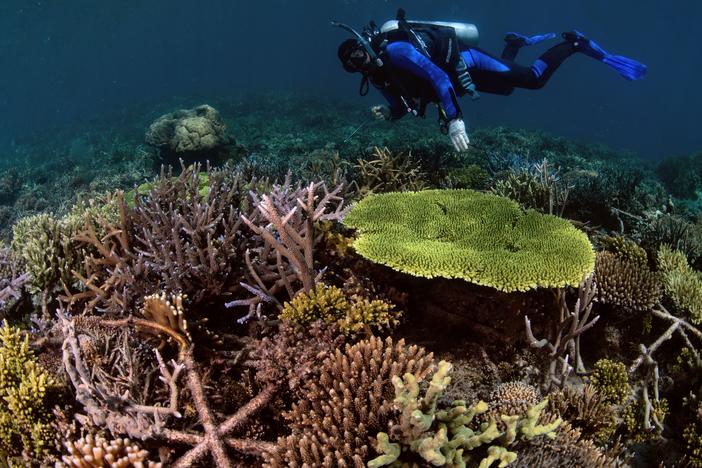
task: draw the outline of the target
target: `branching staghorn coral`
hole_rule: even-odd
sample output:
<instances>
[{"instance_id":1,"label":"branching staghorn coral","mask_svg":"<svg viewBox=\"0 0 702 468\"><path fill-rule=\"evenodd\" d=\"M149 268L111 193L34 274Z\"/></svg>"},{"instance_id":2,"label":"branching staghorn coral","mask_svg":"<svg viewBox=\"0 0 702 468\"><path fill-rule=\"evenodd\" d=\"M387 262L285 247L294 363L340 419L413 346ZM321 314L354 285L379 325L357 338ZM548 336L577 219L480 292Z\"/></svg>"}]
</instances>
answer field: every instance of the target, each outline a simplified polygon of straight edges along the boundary
<instances>
[{"instance_id":1,"label":"branching staghorn coral","mask_svg":"<svg viewBox=\"0 0 702 468\"><path fill-rule=\"evenodd\" d=\"M319 271L314 262L315 249L321 238L315 227L318 222L340 220L349 208L344 208L344 201L340 194L343 187L338 186L330 192L325 183L310 183L310 185L293 187L289 175L282 185L274 185L270 193L260 196L253 192L250 193L254 209L251 215L242 215L241 219L260 239L261 246L246 251L245 259L249 275L249 283L241 283L243 287L254 295L250 298L227 302L226 307L244 306L249 308L248 314L239 321L245 321L255 316L260 316L261 303L268 302L283 307L275 295L284 290L291 300L300 291L311 292L324 271Z\"/></svg>"},{"instance_id":2,"label":"branching staghorn coral","mask_svg":"<svg viewBox=\"0 0 702 468\"><path fill-rule=\"evenodd\" d=\"M319 380L307 382L302 390L303 396L286 416L293 431L290 436L279 438L276 447L266 457L266 466L275 467L301 466L306 463L310 466L350 466L361 468L372 455L373 442L377 433L386 429L388 422L394 411L392 400L393 388L391 380L393 375L412 374L420 382L433 367L433 356L417 346L405 346L403 339L394 344L390 337L384 341L376 336L352 346L347 344L343 351L338 349L322 363Z\"/></svg>"},{"instance_id":3,"label":"branching staghorn coral","mask_svg":"<svg viewBox=\"0 0 702 468\"><path fill-rule=\"evenodd\" d=\"M644 431L653 432L663 429L662 421L658 419L661 413L660 395L659 391L660 383L660 378L658 362L654 359L653 355L660 347L664 343L671 339L676 334L682 339L694 360L700 363L700 355L698 348L694 346L690 338L695 337L697 342L702 341L702 332L696 327L684 320L675 316L668 311L659 303L651 312L653 317L662 319L670 323L669 327L650 345L639 344L639 355L627 369L630 381L636 380L640 382L641 422ZM649 386L653 391L650 395Z\"/></svg>"},{"instance_id":4,"label":"branching staghorn coral","mask_svg":"<svg viewBox=\"0 0 702 468\"><path fill-rule=\"evenodd\" d=\"M455 401L447 410L437 410L437 402L450 382L451 363L441 360L423 398L419 397L420 388L415 376L406 373L401 379L398 375L392 378L396 396L394 403L400 414L398 420L392 424L388 433L380 432L377 437L377 451L383 454L367 463L369 467L374 468L389 465L397 466L401 460L409 462L408 453L434 466L465 466L468 461L472 466L487 467L496 461L503 467L517 459L517 454L510 451L510 446L516 442L541 437L554 438L561 420L557 418L545 424L540 424L541 413L547 404L547 400L529 406L525 411L514 415L500 414L499 419L502 426L498 427L496 419L491 416L489 422L480 425L474 422L475 416L488 412L489 405L481 401L469 408L463 400Z\"/></svg>"},{"instance_id":5,"label":"branching staghorn coral","mask_svg":"<svg viewBox=\"0 0 702 468\"><path fill-rule=\"evenodd\" d=\"M132 349L129 338L131 330L123 328L117 335L104 334L105 338L89 334L89 327L103 327L110 322L86 317L77 321L80 329L76 330L76 320L60 314L64 338L62 350L65 371L75 391L76 398L84 407L86 414L78 419L106 428L114 434L125 434L133 438L144 439L153 437L163 429L166 417L179 417L177 380L184 366L173 362L168 367L156 351L157 369L145 359L144 351ZM165 407L153 399L155 370L161 374L159 378L166 386L170 394ZM107 365L105 369L100 368L103 363ZM111 338L117 338L116 342L111 342Z\"/></svg>"},{"instance_id":6,"label":"branching staghorn coral","mask_svg":"<svg viewBox=\"0 0 702 468\"><path fill-rule=\"evenodd\" d=\"M419 191L427 187L426 176L422 171L419 165L419 161L414 160L410 151L408 154L400 153L393 154L387 147L383 148L375 147L373 151L372 159L359 159L356 166L360 175L360 194L365 195L371 192L378 193L400 191Z\"/></svg>"},{"instance_id":7,"label":"branching staghorn coral","mask_svg":"<svg viewBox=\"0 0 702 468\"><path fill-rule=\"evenodd\" d=\"M174 177L164 170L145 195L134 193L134 206L129 206L123 195L118 195L119 221L113 222L99 218L99 223L106 234L102 237L90 224L76 236L76 240L93 248L96 253L88 257L86 264L87 276L74 272L86 290L75 295L67 291L64 300L70 305L81 304L84 311L106 311L119 315L136 306L147 295L162 291L186 294L193 305L215 303L222 295L237 288L242 266L239 257L244 239L238 234L242 222L239 217L247 189L239 174L209 169L203 174L199 165L185 167L179 177ZM209 182L205 188L200 185L204 177Z\"/></svg>"},{"instance_id":8,"label":"branching staghorn coral","mask_svg":"<svg viewBox=\"0 0 702 468\"><path fill-rule=\"evenodd\" d=\"M549 368L544 374L543 386L545 391L549 391L553 386L563 387L568 376L574 370L570 362L574 363L576 372L580 373L585 371L580 352L580 336L595 325L600 316L590 317L594 300L597 294L597 286L594 280L594 274L590 274L583 277L578 292L578 298L572 310L568 307L563 289L558 291L558 298L560 315L557 323L555 336L551 340L544 338L538 341L532 332L531 323L525 314L526 333L527 339L531 347L544 350L548 353L549 361Z\"/></svg>"},{"instance_id":9,"label":"branching staghorn coral","mask_svg":"<svg viewBox=\"0 0 702 468\"><path fill-rule=\"evenodd\" d=\"M563 216L568 199L569 193L573 186L566 184L559 173L559 169L553 170L549 165L547 159L543 160L525 169L511 169L505 178L497 181L491 191L497 195L506 197L516 201L525 207L535 209L551 215Z\"/></svg>"},{"instance_id":10,"label":"branching staghorn coral","mask_svg":"<svg viewBox=\"0 0 702 468\"><path fill-rule=\"evenodd\" d=\"M182 468L189 467L211 454L216 466L228 468L233 466L227 448L243 453L260 455L273 449L273 444L258 440L229 438L230 433L245 426L251 416L258 412L270 402L278 391L280 383L271 384L262 389L255 397L221 422L217 421L207 397L200 368L193 355L193 347L188 338L175 328L148 320L130 317L118 320L99 319L99 326L119 329L132 328L147 329L167 335L178 345L178 362L171 361L172 370L167 367L156 351L160 379L168 389L169 395L166 407L158 404L141 404L130 398L130 393L116 394L111 383L99 378L95 381L84 359L75 329L76 320L60 315L65 337L63 348L64 366L75 389L77 400L83 404L93 422L97 425L107 427L113 434L127 434L131 437L146 439L160 439L172 444L185 444L193 447L175 461L172 466ZM202 433L168 428L168 417L180 418L177 378L183 370L185 375L186 386L202 427ZM137 373L131 373L132 379Z\"/></svg>"}]
</instances>

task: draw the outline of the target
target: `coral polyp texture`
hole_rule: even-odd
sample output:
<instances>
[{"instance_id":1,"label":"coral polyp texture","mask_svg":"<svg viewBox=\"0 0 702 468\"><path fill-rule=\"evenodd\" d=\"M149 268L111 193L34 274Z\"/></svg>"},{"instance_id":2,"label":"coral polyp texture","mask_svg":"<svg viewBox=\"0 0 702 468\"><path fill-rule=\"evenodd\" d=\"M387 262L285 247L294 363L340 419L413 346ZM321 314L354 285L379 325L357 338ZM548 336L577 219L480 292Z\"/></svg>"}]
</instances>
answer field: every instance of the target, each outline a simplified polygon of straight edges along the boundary
<instances>
[{"instance_id":1,"label":"coral polyp texture","mask_svg":"<svg viewBox=\"0 0 702 468\"><path fill-rule=\"evenodd\" d=\"M426 190L428 191L371 195L360 201L343 220L345 225L358 230L360 236L353 244L358 253L370 260L416 276L458 278L503 291L523 291L539 287L561 287L578 284L583 275L594 268L594 252L587 236L563 219L529 210L525 212L514 202L505 198L469 190Z\"/></svg>"}]
</instances>

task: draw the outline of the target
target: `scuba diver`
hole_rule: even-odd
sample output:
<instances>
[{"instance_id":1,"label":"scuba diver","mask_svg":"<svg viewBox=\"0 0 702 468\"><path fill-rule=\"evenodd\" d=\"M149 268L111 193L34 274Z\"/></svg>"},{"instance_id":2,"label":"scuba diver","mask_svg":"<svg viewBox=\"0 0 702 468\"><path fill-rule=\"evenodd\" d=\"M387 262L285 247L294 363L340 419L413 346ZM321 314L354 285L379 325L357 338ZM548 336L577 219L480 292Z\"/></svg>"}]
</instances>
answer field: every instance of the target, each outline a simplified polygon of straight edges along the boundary
<instances>
[{"instance_id":1,"label":"scuba diver","mask_svg":"<svg viewBox=\"0 0 702 468\"><path fill-rule=\"evenodd\" d=\"M510 32L505 37L506 46L499 58L477 47L478 31L473 24L435 21L406 21L404 10L399 9L396 20L386 22L379 30L373 21L359 33L345 24L332 21L332 25L343 28L355 36L342 42L338 49L338 56L346 72L363 74L359 93L366 96L370 82L387 100L389 106L374 106L371 111L376 118L394 121L409 113L423 117L428 103L437 103L439 110L439 122L442 133L447 134L457 151L468 150L469 140L457 98L466 95L479 99L479 92L508 95L516 88L541 89L561 64L574 53L581 53L608 65L629 81L644 78L647 69L645 65L632 59L608 53L595 42L578 31L562 33L563 41L547 50L529 68L513 62L522 47L539 43L557 36L553 33L531 36Z\"/></svg>"}]
</instances>

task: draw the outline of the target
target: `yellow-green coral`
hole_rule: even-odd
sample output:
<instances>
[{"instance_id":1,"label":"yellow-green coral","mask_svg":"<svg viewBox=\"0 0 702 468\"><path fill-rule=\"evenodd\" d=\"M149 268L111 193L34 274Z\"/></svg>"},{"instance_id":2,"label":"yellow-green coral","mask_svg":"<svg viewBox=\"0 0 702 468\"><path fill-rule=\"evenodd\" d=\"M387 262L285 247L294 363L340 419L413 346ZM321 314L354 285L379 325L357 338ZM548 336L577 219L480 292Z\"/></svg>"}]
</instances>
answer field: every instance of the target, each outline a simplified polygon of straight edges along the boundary
<instances>
[{"instance_id":1,"label":"yellow-green coral","mask_svg":"<svg viewBox=\"0 0 702 468\"><path fill-rule=\"evenodd\" d=\"M470 407L463 401L454 401L449 409L437 411L437 403L451 380L449 374L452 367L450 363L441 361L423 397L420 397L420 386L413 374L405 374L402 378L394 375L392 379L396 396L394 403L400 414L398 421L390 430L390 434L382 432L378 433L376 449L381 455L367 463L369 467L394 466L404 466L400 459L404 452L411 452L433 466L465 467L467 462L472 466L489 467L497 460L502 468L516 460L517 454L507 449L516 440L528 440L542 436L553 439L561 422L560 418L544 425L538 423L548 401L544 399L541 403L529 407L524 415L502 415L501 420L505 427L504 431L499 429L494 419L480 425L474 418L488 411L488 404L482 401Z\"/></svg>"},{"instance_id":2,"label":"yellow-green coral","mask_svg":"<svg viewBox=\"0 0 702 468\"><path fill-rule=\"evenodd\" d=\"M614 404L622 404L628 397L630 390L626 366L622 363L616 362L606 359L600 359L595 364L590 379L591 383L598 393L602 395L607 402Z\"/></svg>"},{"instance_id":3,"label":"yellow-green coral","mask_svg":"<svg viewBox=\"0 0 702 468\"><path fill-rule=\"evenodd\" d=\"M693 421L683 430L683 437L686 443L686 450L687 460L690 466L694 468L702 468L702 432L700 429L700 425L698 421Z\"/></svg>"},{"instance_id":4,"label":"yellow-green coral","mask_svg":"<svg viewBox=\"0 0 702 468\"><path fill-rule=\"evenodd\" d=\"M317 283L316 288L308 293L301 293L295 296L292 301L285 303L279 318L302 324L308 324L318 320L336 324L341 332L347 335L351 335L363 331L365 327L382 327L395 324L399 313L393 311L394 305L381 300L373 300L353 294L349 300L340 288Z\"/></svg>"},{"instance_id":5,"label":"yellow-green coral","mask_svg":"<svg viewBox=\"0 0 702 468\"><path fill-rule=\"evenodd\" d=\"M593 271L595 258L592 247L586 235L561 218L542 214L532 210L523 213L518 204L505 198L468 190L429 190L421 192L393 193L368 196L357 204L345 218L344 224L359 231L360 235L353 246L362 256L400 271L418 276L458 278L504 291L522 291L539 287L560 287L579 284L583 274Z\"/></svg>"},{"instance_id":6,"label":"yellow-green coral","mask_svg":"<svg viewBox=\"0 0 702 468\"><path fill-rule=\"evenodd\" d=\"M658 252L658 266L663 275L665 292L670 298L677 309L688 312L691 318L694 323L702 323L702 274L694 270L690 267L684 254L678 250L672 250L668 245L662 245Z\"/></svg>"},{"instance_id":7,"label":"yellow-green coral","mask_svg":"<svg viewBox=\"0 0 702 468\"><path fill-rule=\"evenodd\" d=\"M5 320L0 330L0 399L5 403L0 406L0 456L5 457L28 457L34 459L42 459L53 447L56 435L51 425L53 417L49 406L55 402L56 381L43 369L38 365L29 346L28 337L22 338L20 330L9 326Z\"/></svg>"}]
</instances>

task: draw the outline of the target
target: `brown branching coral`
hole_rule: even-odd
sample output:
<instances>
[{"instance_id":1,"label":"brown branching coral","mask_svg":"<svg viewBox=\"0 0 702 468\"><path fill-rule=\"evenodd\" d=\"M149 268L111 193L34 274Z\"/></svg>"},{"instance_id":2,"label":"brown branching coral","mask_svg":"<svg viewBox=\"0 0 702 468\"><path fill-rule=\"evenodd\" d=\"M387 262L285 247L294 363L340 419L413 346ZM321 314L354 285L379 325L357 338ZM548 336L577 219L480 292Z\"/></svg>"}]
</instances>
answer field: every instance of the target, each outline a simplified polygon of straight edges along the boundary
<instances>
[{"instance_id":1,"label":"brown branching coral","mask_svg":"<svg viewBox=\"0 0 702 468\"><path fill-rule=\"evenodd\" d=\"M84 311L98 310L121 314L137 305L143 297L161 291L186 294L194 305L216 302L218 298L236 288L241 272L241 262L235 261L241 251L243 239L238 233L242 222L239 217L246 193L245 183L240 176L210 169L204 174L200 165L194 165L183 169L179 177L173 177L170 171L163 171L144 197L135 194L133 207L120 195L118 199L119 221L113 223L103 219L96 220L106 234L101 237L89 223L76 237L76 241L90 246L97 252L86 260L86 277L74 271L74 275L81 281L84 291L74 294L67 290L64 299L70 305L81 304ZM203 179L207 184L204 189L201 185Z\"/></svg>"},{"instance_id":2,"label":"brown branching coral","mask_svg":"<svg viewBox=\"0 0 702 468\"><path fill-rule=\"evenodd\" d=\"M276 448L267 455L266 464L273 467L304 466L346 466L363 467L373 453L372 445L378 432L385 431L390 417L394 411L393 399L394 391L391 376L410 373L420 382L433 368L433 356L417 346L405 346L403 339L395 344L389 337L384 341L374 337L352 346L348 344L343 352L339 350L324 360L318 381L308 381L303 390L303 397L287 415L294 434L279 439Z\"/></svg>"},{"instance_id":3,"label":"brown branching coral","mask_svg":"<svg viewBox=\"0 0 702 468\"><path fill-rule=\"evenodd\" d=\"M254 316L260 315L260 305L264 302L270 302L283 307L275 295L284 290L291 299L300 291L308 292L312 290L323 272L316 267L314 260L315 249L322 236L316 232L315 225L320 222L341 219L347 211L343 198L339 195L343 187L338 186L330 192L325 183L312 183L305 187L299 186L293 188L289 175L282 185L275 185L269 194L259 196L251 191L254 209L253 214L241 217L244 223L259 237L261 246L246 251L245 258L251 284L242 283L243 287L254 295L249 299L237 300L227 303L226 307L245 306L249 309L248 315L240 320L246 320Z\"/></svg>"},{"instance_id":4,"label":"brown branching coral","mask_svg":"<svg viewBox=\"0 0 702 468\"><path fill-rule=\"evenodd\" d=\"M370 192L379 193L397 191L418 191L427 187L426 176L419 166L419 162L415 160L410 153L406 154L402 153L393 154L388 148L382 148L375 147L371 159L359 159L356 167L360 174L360 191L363 196Z\"/></svg>"},{"instance_id":5,"label":"brown branching coral","mask_svg":"<svg viewBox=\"0 0 702 468\"><path fill-rule=\"evenodd\" d=\"M570 387L566 387L559 391L551 394L549 398L549 411L559 415L565 420L569 422L571 426L580 430L584 438L600 441L606 441L612 434L616 428L616 417L614 409L592 385L586 385L580 390L576 390Z\"/></svg>"},{"instance_id":6,"label":"brown branching coral","mask_svg":"<svg viewBox=\"0 0 702 468\"><path fill-rule=\"evenodd\" d=\"M629 310L641 311L650 310L662 298L662 283L658 274L650 271L645 263L629 261L611 252L599 252L596 258L596 268L595 272L600 300L604 303L614 304Z\"/></svg>"},{"instance_id":7,"label":"brown branching coral","mask_svg":"<svg viewBox=\"0 0 702 468\"><path fill-rule=\"evenodd\" d=\"M56 468L74 468L109 467L111 468L136 467L161 468L162 464L148 460L149 452L143 449L136 443L127 439L120 438L108 439L100 435L87 434L75 441L68 440L64 442L68 455L62 455L62 462L55 463Z\"/></svg>"}]
</instances>

